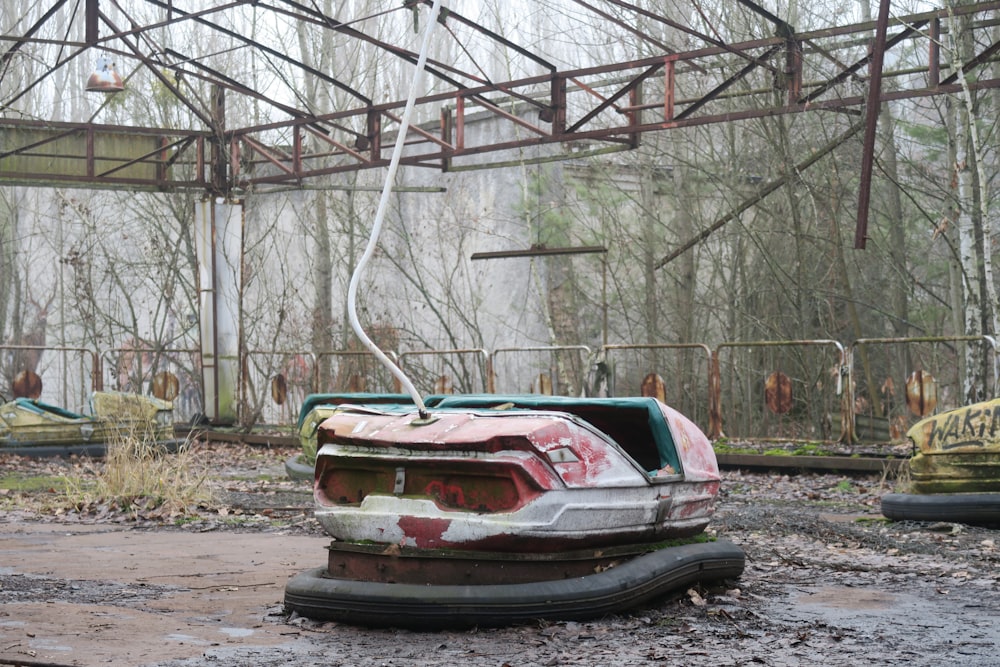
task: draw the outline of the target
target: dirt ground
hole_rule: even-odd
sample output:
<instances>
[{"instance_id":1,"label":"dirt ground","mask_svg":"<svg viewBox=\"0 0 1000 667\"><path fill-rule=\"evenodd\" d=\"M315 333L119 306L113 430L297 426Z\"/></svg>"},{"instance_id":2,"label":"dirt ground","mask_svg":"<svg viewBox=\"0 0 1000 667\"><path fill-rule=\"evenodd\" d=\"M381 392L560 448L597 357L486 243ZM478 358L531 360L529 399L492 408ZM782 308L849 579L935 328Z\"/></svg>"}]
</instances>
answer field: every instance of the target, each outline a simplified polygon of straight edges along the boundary
<instances>
[{"instance_id":1,"label":"dirt ground","mask_svg":"<svg viewBox=\"0 0 1000 667\"><path fill-rule=\"evenodd\" d=\"M201 445L200 460L211 469L216 500L195 512L178 515L147 509L124 511L96 500L67 506L57 479L92 475L100 464L76 461L37 461L0 455L0 665L108 665L169 667L247 665L270 667L462 665L488 667L679 665L722 667L732 665L1000 665L1000 555L998 531L949 523L887 522L880 517L879 498L893 485L877 476L793 475L728 471L711 533L743 546L748 567L740 579L678 592L648 607L590 622L544 623L474 631L422 633L317 622L283 613L284 582L299 571L324 564L327 539L312 518L308 484L285 478L282 465L290 449Z\"/></svg>"}]
</instances>

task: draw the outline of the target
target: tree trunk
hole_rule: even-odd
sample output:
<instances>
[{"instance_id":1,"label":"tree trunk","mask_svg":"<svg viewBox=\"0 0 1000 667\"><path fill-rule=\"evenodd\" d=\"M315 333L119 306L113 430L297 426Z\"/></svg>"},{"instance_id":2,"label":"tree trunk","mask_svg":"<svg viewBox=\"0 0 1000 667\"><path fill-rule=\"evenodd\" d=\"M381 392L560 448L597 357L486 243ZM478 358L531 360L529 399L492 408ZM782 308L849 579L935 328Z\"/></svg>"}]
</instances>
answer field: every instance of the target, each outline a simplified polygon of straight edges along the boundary
<instances>
[{"instance_id":1,"label":"tree trunk","mask_svg":"<svg viewBox=\"0 0 1000 667\"><path fill-rule=\"evenodd\" d=\"M981 172L981 148L976 128L975 101L961 68L971 50L967 17L952 19L952 28L949 32L951 60L962 86L960 98L955 106L957 112L955 136L955 182L958 207L958 223L960 259L963 270L965 335L993 335L996 330L995 299L991 262L987 250L992 245L991 235L984 225L988 198L985 191L988 186ZM984 397L989 383L990 364L982 344L968 344L966 348L967 374L962 385L967 402L973 402Z\"/></svg>"}]
</instances>

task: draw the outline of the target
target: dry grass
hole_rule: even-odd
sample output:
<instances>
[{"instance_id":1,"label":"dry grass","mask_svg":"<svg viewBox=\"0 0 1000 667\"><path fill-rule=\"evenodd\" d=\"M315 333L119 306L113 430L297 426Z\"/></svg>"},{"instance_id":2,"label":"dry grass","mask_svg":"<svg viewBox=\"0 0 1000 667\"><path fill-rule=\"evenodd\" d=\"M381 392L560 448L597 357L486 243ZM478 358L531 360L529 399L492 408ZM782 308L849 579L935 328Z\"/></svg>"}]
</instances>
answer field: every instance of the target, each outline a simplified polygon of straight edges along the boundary
<instances>
[{"instance_id":1,"label":"dry grass","mask_svg":"<svg viewBox=\"0 0 1000 667\"><path fill-rule=\"evenodd\" d=\"M131 430L125 429L109 440L103 464L93 467L93 479L75 479L64 477L66 501L79 511L100 506L137 513L154 513L163 517L173 517L192 513L195 509L213 505L213 494L208 483L209 471L197 462L187 443L183 443L175 453L164 451L164 447L140 429Z\"/></svg>"},{"instance_id":2,"label":"dry grass","mask_svg":"<svg viewBox=\"0 0 1000 667\"><path fill-rule=\"evenodd\" d=\"M882 475L877 488L881 491L900 493L908 493L911 485L911 478L909 462L904 460L897 468L892 468L887 465L883 466Z\"/></svg>"}]
</instances>

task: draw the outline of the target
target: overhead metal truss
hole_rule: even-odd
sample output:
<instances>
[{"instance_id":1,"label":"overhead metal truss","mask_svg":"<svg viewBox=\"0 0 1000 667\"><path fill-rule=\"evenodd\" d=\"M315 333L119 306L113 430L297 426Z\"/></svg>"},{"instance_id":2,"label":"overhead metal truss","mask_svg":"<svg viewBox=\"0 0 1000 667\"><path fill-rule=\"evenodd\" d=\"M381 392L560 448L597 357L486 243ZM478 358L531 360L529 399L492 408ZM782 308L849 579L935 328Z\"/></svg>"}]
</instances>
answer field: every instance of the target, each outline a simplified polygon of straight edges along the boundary
<instances>
[{"instance_id":1,"label":"overhead metal truss","mask_svg":"<svg viewBox=\"0 0 1000 667\"><path fill-rule=\"evenodd\" d=\"M38 77L4 88L0 104L0 182L156 190L199 190L219 196L302 186L319 177L386 166L404 100L379 101L276 47L242 34L223 21L227 11L248 7L363 43L410 63L416 54L318 11L318 5L281 0L235 0L184 11L176 0L144 0L164 13L158 23L120 25L92 0L83 0L84 38L54 38L47 26L63 14L79 19L78 3L57 0L36 22L0 36L0 75L9 82L16 76L19 56L57 44L60 56ZM888 16L882 41L875 21L800 33L750 0L740 3L774 26L774 36L728 43L706 32L619 0L603 0L600 7L576 0L577 8L618 29L627 29L657 55L578 68L561 68L539 52L523 47L455 12L445 11L441 23L468 30L500 49L517 55L539 74L497 83L471 68L462 71L444 62L429 62L435 92L418 99L416 117L438 119L410 127L403 163L448 171L507 164L506 151L548 145L545 160L635 147L647 132L819 110L860 115L869 97L873 52L888 62L872 100L889 101L1000 86L995 67L999 45L994 39L1000 2L983 2L905 16ZM193 128L143 127L104 122L67 122L33 118L17 106L20 99L72 59L100 50L146 69L185 106ZM318 113L301 101L273 100L267 91L209 65L206 59L153 40L160 30L184 23L212 29L238 48L256 49L277 67L290 67L289 79L311 77L338 90L350 102L334 112ZM942 56L942 39L958 17L969 22L974 53L963 63ZM272 108L268 122L238 126L226 112L235 95ZM675 52L649 32L639 32L629 16L700 42L698 47ZM485 117L495 121L498 132L468 132L470 124ZM431 0L408 0L396 9L415 13ZM189 81L197 82L212 94L198 96Z\"/></svg>"}]
</instances>

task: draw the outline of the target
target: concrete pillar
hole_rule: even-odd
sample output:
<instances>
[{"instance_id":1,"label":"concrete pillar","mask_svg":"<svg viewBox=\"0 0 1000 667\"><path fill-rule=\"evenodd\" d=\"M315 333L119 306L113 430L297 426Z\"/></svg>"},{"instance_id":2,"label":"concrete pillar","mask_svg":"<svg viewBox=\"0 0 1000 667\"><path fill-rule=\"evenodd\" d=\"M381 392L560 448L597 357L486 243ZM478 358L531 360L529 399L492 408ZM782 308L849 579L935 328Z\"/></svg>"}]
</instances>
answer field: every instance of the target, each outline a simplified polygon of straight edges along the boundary
<instances>
[{"instance_id":1,"label":"concrete pillar","mask_svg":"<svg viewBox=\"0 0 1000 667\"><path fill-rule=\"evenodd\" d=\"M238 416L241 338L242 263L244 211L242 202L210 197L195 204L196 246L199 270L198 274L202 371L204 390L204 413L210 423L217 425L235 424Z\"/></svg>"}]
</instances>

